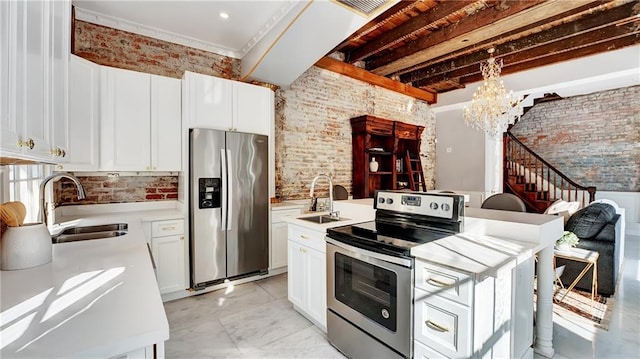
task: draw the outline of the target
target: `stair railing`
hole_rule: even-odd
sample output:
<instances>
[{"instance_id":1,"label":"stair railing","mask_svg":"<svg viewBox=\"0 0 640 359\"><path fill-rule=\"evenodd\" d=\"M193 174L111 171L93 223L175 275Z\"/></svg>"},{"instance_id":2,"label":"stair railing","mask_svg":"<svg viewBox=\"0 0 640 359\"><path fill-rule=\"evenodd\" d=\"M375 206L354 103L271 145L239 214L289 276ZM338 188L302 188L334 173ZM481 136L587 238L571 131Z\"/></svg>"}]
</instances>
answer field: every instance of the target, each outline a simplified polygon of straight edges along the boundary
<instances>
[{"instance_id":1,"label":"stair railing","mask_svg":"<svg viewBox=\"0 0 640 359\"><path fill-rule=\"evenodd\" d=\"M525 186L533 187L540 193L548 193L547 198L539 198L537 199L552 201L560 199L570 202L573 201L579 201L582 208L595 200L596 187L579 185L534 152L519 140L511 132L506 132L504 136L504 180L506 185L509 174L523 177L525 181Z\"/></svg>"}]
</instances>

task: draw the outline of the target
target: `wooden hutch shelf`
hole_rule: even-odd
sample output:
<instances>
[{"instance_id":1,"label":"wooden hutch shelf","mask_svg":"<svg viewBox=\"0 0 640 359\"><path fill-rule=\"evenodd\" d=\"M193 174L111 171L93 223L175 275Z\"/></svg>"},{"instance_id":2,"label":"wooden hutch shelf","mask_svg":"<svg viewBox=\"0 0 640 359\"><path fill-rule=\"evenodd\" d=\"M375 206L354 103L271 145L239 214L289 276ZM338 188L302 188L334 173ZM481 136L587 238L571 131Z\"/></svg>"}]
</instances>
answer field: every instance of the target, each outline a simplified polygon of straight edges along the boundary
<instances>
[{"instance_id":1,"label":"wooden hutch shelf","mask_svg":"<svg viewBox=\"0 0 640 359\"><path fill-rule=\"evenodd\" d=\"M394 190L408 188L409 176L404 167L406 151L418 155L420 149L421 137L424 127L380 118L368 115L351 118L352 132L353 179L353 198L368 198L374 196L375 190L384 189ZM379 164L378 172L371 172L368 165L374 157Z\"/></svg>"}]
</instances>

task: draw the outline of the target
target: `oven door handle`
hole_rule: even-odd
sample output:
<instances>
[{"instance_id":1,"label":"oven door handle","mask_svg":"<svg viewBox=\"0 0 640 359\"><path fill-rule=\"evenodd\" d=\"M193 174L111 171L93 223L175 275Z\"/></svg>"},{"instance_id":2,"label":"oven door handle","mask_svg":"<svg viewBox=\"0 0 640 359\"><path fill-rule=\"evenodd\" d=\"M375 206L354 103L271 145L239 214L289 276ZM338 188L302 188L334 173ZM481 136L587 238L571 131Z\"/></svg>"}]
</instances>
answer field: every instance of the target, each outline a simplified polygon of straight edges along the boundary
<instances>
[{"instance_id":1,"label":"oven door handle","mask_svg":"<svg viewBox=\"0 0 640 359\"><path fill-rule=\"evenodd\" d=\"M391 256L370 251L366 249L356 247L336 240L327 236L325 239L327 243L343 249L353 254L352 257L356 258L361 255L387 262L388 262L412 269L412 260L410 259L399 257L395 257Z\"/></svg>"}]
</instances>

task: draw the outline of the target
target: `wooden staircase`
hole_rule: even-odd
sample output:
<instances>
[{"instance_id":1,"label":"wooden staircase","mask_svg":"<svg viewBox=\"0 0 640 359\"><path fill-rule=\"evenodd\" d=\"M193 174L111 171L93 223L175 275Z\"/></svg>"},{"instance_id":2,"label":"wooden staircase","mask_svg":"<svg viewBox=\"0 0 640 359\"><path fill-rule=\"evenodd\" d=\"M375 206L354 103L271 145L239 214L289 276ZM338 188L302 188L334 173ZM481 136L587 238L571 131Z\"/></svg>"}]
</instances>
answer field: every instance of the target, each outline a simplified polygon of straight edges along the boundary
<instances>
[{"instance_id":1,"label":"wooden staircase","mask_svg":"<svg viewBox=\"0 0 640 359\"><path fill-rule=\"evenodd\" d=\"M426 186L424 178L423 170L420 159L418 154L412 155L407 149L405 157L405 163L409 177L409 188L413 191L420 191L421 187L423 192L426 192Z\"/></svg>"},{"instance_id":2,"label":"wooden staircase","mask_svg":"<svg viewBox=\"0 0 640 359\"><path fill-rule=\"evenodd\" d=\"M526 146L507 130L503 139L504 152L503 170L504 190L520 197L525 203L529 212L543 213L556 200L561 199L569 202L574 201L580 202L582 208L595 199L596 187L581 186L573 181Z\"/></svg>"}]
</instances>

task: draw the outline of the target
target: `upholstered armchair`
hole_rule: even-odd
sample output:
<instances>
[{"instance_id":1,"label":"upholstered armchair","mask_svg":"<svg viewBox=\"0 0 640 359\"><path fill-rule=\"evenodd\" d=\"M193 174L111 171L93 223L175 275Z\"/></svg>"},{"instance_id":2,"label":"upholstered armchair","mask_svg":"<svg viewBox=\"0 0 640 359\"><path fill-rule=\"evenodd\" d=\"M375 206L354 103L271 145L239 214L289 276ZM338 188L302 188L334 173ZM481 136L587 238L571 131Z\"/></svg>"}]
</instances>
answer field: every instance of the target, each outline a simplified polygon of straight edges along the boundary
<instances>
[{"instance_id":1,"label":"upholstered armchair","mask_svg":"<svg viewBox=\"0 0 640 359\"><path fill-rule=\"evenodd\" d=\"M597 251L599 255L598 264L598 293L607 296L614 294L617 277L623 257L624 239L620 229L621 216L616 213L616 209L613 205L606 203L594 203L576 212L570 217L565 225L565 230L575 233L581 240L576 247L588 250ZM571 283L580 273L584 267L583 263L557 258L557 266L565 265L566 266L561 278L564 283ZM588 271L575 287L587 291L591 291L592 272Z\"/></svg>"}]
</instances>

